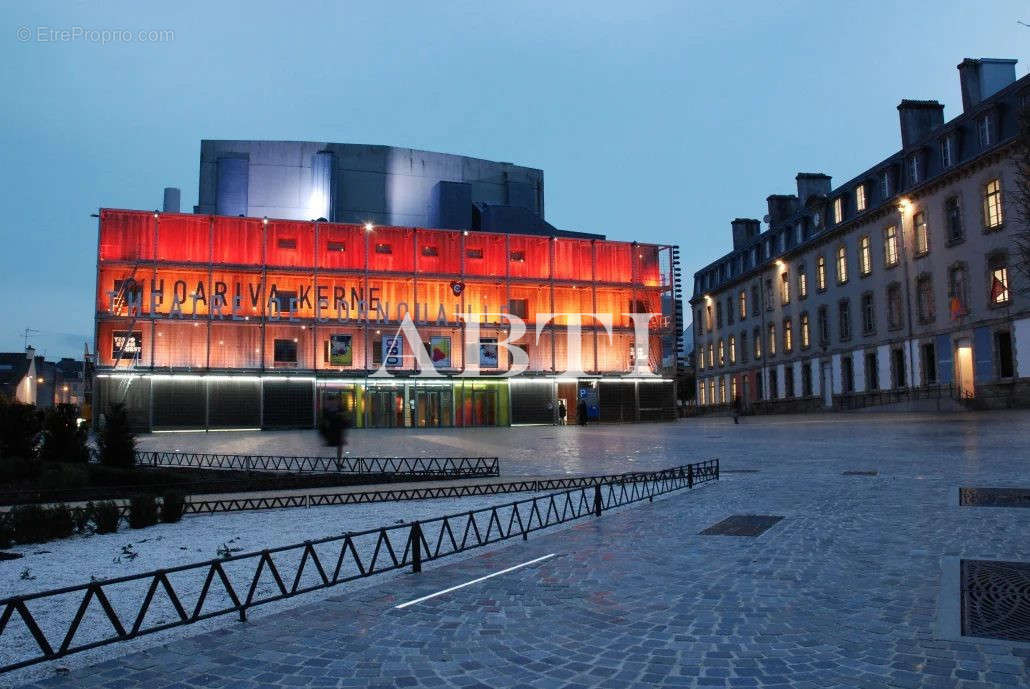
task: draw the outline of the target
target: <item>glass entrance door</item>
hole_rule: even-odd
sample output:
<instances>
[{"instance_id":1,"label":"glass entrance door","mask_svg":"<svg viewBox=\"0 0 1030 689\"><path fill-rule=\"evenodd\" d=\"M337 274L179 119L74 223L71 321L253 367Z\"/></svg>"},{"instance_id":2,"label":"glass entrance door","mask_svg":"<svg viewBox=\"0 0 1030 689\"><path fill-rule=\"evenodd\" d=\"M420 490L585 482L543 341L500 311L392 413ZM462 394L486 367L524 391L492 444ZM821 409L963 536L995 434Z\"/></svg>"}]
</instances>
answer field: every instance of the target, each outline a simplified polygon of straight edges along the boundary
<instances>
[{"instance_id":1,"label":"glass entrance door","mask_svg":"<svg viewBox=\"0 0 1030 689\"><path fill-rule=\"evenodd\" d=\"M418 427L440 427L453 425L452 414L452 397L450 389L420 389L416 388L415 422Z\"/></svg>"},{"instance_id":2,"label":"glass entrance door","mask_svg":"<svg viewBox=\"0 0 1030 689\"><path fill-rule=\"evenodd\" d=\"M497 422L497 391L493 389L473 389L471 397L471 416L469 425L478 426L494 426Z\"/></svg>"},{"instance_id":3,"label":"glass entrance door","mask_svg":"<svg viewBox=\"0 0 1030 689\"><path fill-rule=\"evenodd\" d=\"M395 389L371 389L368 391L369 403L370 427L404 427L404 395L403 390Z\"/></svg>"}]
</instances>

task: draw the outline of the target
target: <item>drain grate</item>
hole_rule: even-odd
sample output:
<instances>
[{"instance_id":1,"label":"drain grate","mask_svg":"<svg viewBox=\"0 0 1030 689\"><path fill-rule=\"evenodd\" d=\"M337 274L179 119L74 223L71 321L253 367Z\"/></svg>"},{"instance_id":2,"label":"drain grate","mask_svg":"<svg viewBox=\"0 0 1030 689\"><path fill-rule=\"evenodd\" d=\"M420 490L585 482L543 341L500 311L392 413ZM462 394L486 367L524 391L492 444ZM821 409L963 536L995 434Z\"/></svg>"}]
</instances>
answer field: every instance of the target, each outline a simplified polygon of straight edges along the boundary
<instances>
[{"instance_id":1,"label":"drain grate","mask_svg":"<svg viewBox=\"0 0 1030 689\"><path fill-rule=\"evenodd\" d=\"M723 535L753 537L759 536L781 520L783 516L757 515L734 515L702 531L699 535Z\"/></svg>"},{"instance_id":2,"label":"drain grate","mask_svg":"<svg viewBox=\"0 0 1030 689\"><path fill-rule=\"evenodd\" d=\"M1030 509L1030 489L1024 488L986 488L960 487L960 506L1022 507Z\"/></svg>"},{"instance_id":3,"label":"drain grate","mask_svg":"<svg viewBox=\"0 0 1030 689\"><path fill-rule=\"evenodd\" d=\"M1030 563L975 560L961 560L961 597L962 635L1016 641L1030 641Z\"/></svg>"},{"instance_id":4,"label":"drain grate","mask_svg":"<svg viewBox=\"0 0 1030 689\"><path fill-rule=\"evenodd\" d=\"M877 476L879 472L875 471L855 470L842 471L842 475L847 476Z\"/></svg>"}]
</instances>

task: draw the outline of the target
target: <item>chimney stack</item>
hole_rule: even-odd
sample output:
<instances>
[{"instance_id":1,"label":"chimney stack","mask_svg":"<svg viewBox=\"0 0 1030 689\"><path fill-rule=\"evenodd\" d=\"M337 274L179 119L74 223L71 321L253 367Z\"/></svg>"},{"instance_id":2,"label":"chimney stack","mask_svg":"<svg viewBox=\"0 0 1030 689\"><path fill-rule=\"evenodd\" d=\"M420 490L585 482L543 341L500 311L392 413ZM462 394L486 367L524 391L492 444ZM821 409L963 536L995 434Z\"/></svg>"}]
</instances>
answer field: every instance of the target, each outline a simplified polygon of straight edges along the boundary
<instances>
[{"instance_id":1,"label":"chimney stack","mask_svg":"<svg viewBox=\"0 0 1030 689\"><path fill-rule=\"evenodd\" d=\"M760 221L756 219L736 218L731 222L733 242L733 249L737 250L742 248L751 242L760 233Z\"/></svg>"},{"instance_id":2,"label":"chimney stack","mask_svg":"<svg viewBox=\"0 0 1030 689\"><path fill-rule=\"evenodd\" d=\"M805 207L807 201L810 197L818 195L825 196L829 195L831 187L831 177L822 173L808 173L800 172L796 175L797 193L801 207Z\"/></svg>"},{"instance_id":3,"label":"chimney stack","mask_svg":"<svg viewBox=\"0 0 1030 689\"><path fill-rule=\"evenodd\" d=\"M1016 59L966 58L957 67L960 73L960 81L963 105L963 111L969 111L985 99L996 93L1016 80L1015 69Z\"/></svg>"},{"instance_id":4,"label":"chimney stack","mask_svg":"<svg viewBox=\"0 0 1030 689\"><path fill-rule=\"evenodd\" d=\"M899 113L902 147L905 148L921 139L934 129L943 125L944 121L943 111L944 106L936 100L902 100L897 107Z\"/></svg>"},{"instance_id":5,"label":"chimney stack","mask_svg":"<svg viewBox=\"0 0 1030 689\"><path fill-rule=\"evenodd\" d=\"M770 226L776 225L795 214L799 208L798 197L793 195L769 195L767 199L768 215L766 221Z\"/></svg>"},{"instance_id":6,"label":"chimney stack","mask_svg":"<svg viewBox=\"0 0 1030 689\"><path fill-rule=\"evenodd\" d=\"M180 211L181 192L179 188L171 187L164 188L163 212L168 213L179 213Z\"/></svg>"}]
</instances>

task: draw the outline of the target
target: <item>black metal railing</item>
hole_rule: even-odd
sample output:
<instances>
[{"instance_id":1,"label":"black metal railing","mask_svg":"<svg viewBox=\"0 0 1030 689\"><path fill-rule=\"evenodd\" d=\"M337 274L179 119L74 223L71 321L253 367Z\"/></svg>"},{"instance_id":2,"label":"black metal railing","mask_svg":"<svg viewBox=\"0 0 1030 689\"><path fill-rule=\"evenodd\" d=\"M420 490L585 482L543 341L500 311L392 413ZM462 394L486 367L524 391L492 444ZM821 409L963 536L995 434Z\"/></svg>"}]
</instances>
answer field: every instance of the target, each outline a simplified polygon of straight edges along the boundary
<instances>
[{"instance_id":1,"label":"black metal railing","mask_svg":"<svg viewBox=\"0 0 1030 689\"><path fill-rule=\"evenodd\" d=\"M366 577L410 567L413 572L420 572L424 563L530 533L660 495L719 478L718 459L659 471L617 476L608 481L495 506L427 520L340 535L272 549L19 596L0 599L0 673L226 614L236 614L244 621L250 608ZM88 612L93 623L82 629Z\"/></svg>"},{"instance_id":2,"label":"black metal railing","mask_svg":"<svg viewBox=\"0 0 1030 689\"><path fill-rule=\"evenodd\" d=\"M834 406L840 410L851 410L903 402L926 400L960 399L960 391L952 384L934 384L929 385L845 393L834 396Z\"/></svg>"},{"instance_id":3,"label":"black metal railing","mask_svg":"<svg viewBox=\"0 0 1030 689\"><path fill-rule=\"evenodd\" d=\"M136 451L136 466L198 468L266 472L313 473L339 473L393 475L429 475L444 478L487 477L499 475L499 461L497 457L345 457L341 459L325 456L290 456L190 453L155 451Z\"/></svg>"}]
</instances>

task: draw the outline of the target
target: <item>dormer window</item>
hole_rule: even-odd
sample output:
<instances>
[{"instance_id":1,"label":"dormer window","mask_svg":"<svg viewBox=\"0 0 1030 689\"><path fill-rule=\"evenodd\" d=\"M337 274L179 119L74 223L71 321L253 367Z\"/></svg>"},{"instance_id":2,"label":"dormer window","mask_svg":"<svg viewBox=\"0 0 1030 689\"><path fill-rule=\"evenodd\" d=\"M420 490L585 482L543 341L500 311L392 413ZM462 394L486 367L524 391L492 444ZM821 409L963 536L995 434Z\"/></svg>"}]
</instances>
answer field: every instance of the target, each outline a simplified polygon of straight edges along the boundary
<instances>
[{"instance_id":1,"label":"dormer window","mask_svg":"<svg viewBox=\"0 0 1030 689\"><path fill-rule=\"evenodd\" d=\"M843 197L837 197L833 202L833 213L834 223L837 224L841 223L843 219Z\"/></svg>"},{"instance_id":2,"label":"dormer window","mask_svg":"<svg viewBox=\"0 0 1030 689\"><path fill-rule=\"evenodd\" d=\"M894 187L891 172L888 167L881 172L880 178L880 182L882 199L885 200L889 198L893 195Z\"/></svg>"},{"instance_id":3,"label":"dormer window","mask_svg":"<svg viewBox=\"0 0 1030 689\"><path fill-rule=\"evenodd\" d=\"M864 184L859 184L856 188L855 192L856 202L856 211L859 212L865 211L867 207L866 190Z\"/></svg>"},{"instance_id":4,"label":"dormer window","mask_svg":"<svg viewBox=\"0 0 1030 689\"><path fill-rule=\"evenodd\" d=\"M993 114L989 112L983 114L978 118L977 123L978 138L981 149L985 149L994 143L994 135Z\"/></svg>"},{"instance_id":5,"label":"dormer window","mask_svg":"<svg viewBox=\"0 0 1030 689\"><path fill-rule=\"evenodd\" d=\"M941 138L939 145L940 147L940 155L942 168L950 168L954 163L954 135L950 134Z\"/></svg>"},{"instance_id":6,"label":"dormer window","mask_svg":"<svg viewBox=\"0 0 1030 689\"><path fill-rule=\"evenodd\" d=\"M913 184L917 184L922 181L921 168L921 156L919 152L915 152L909 156L908 161L909 181Z\"/></svg>"}]
</instances>

